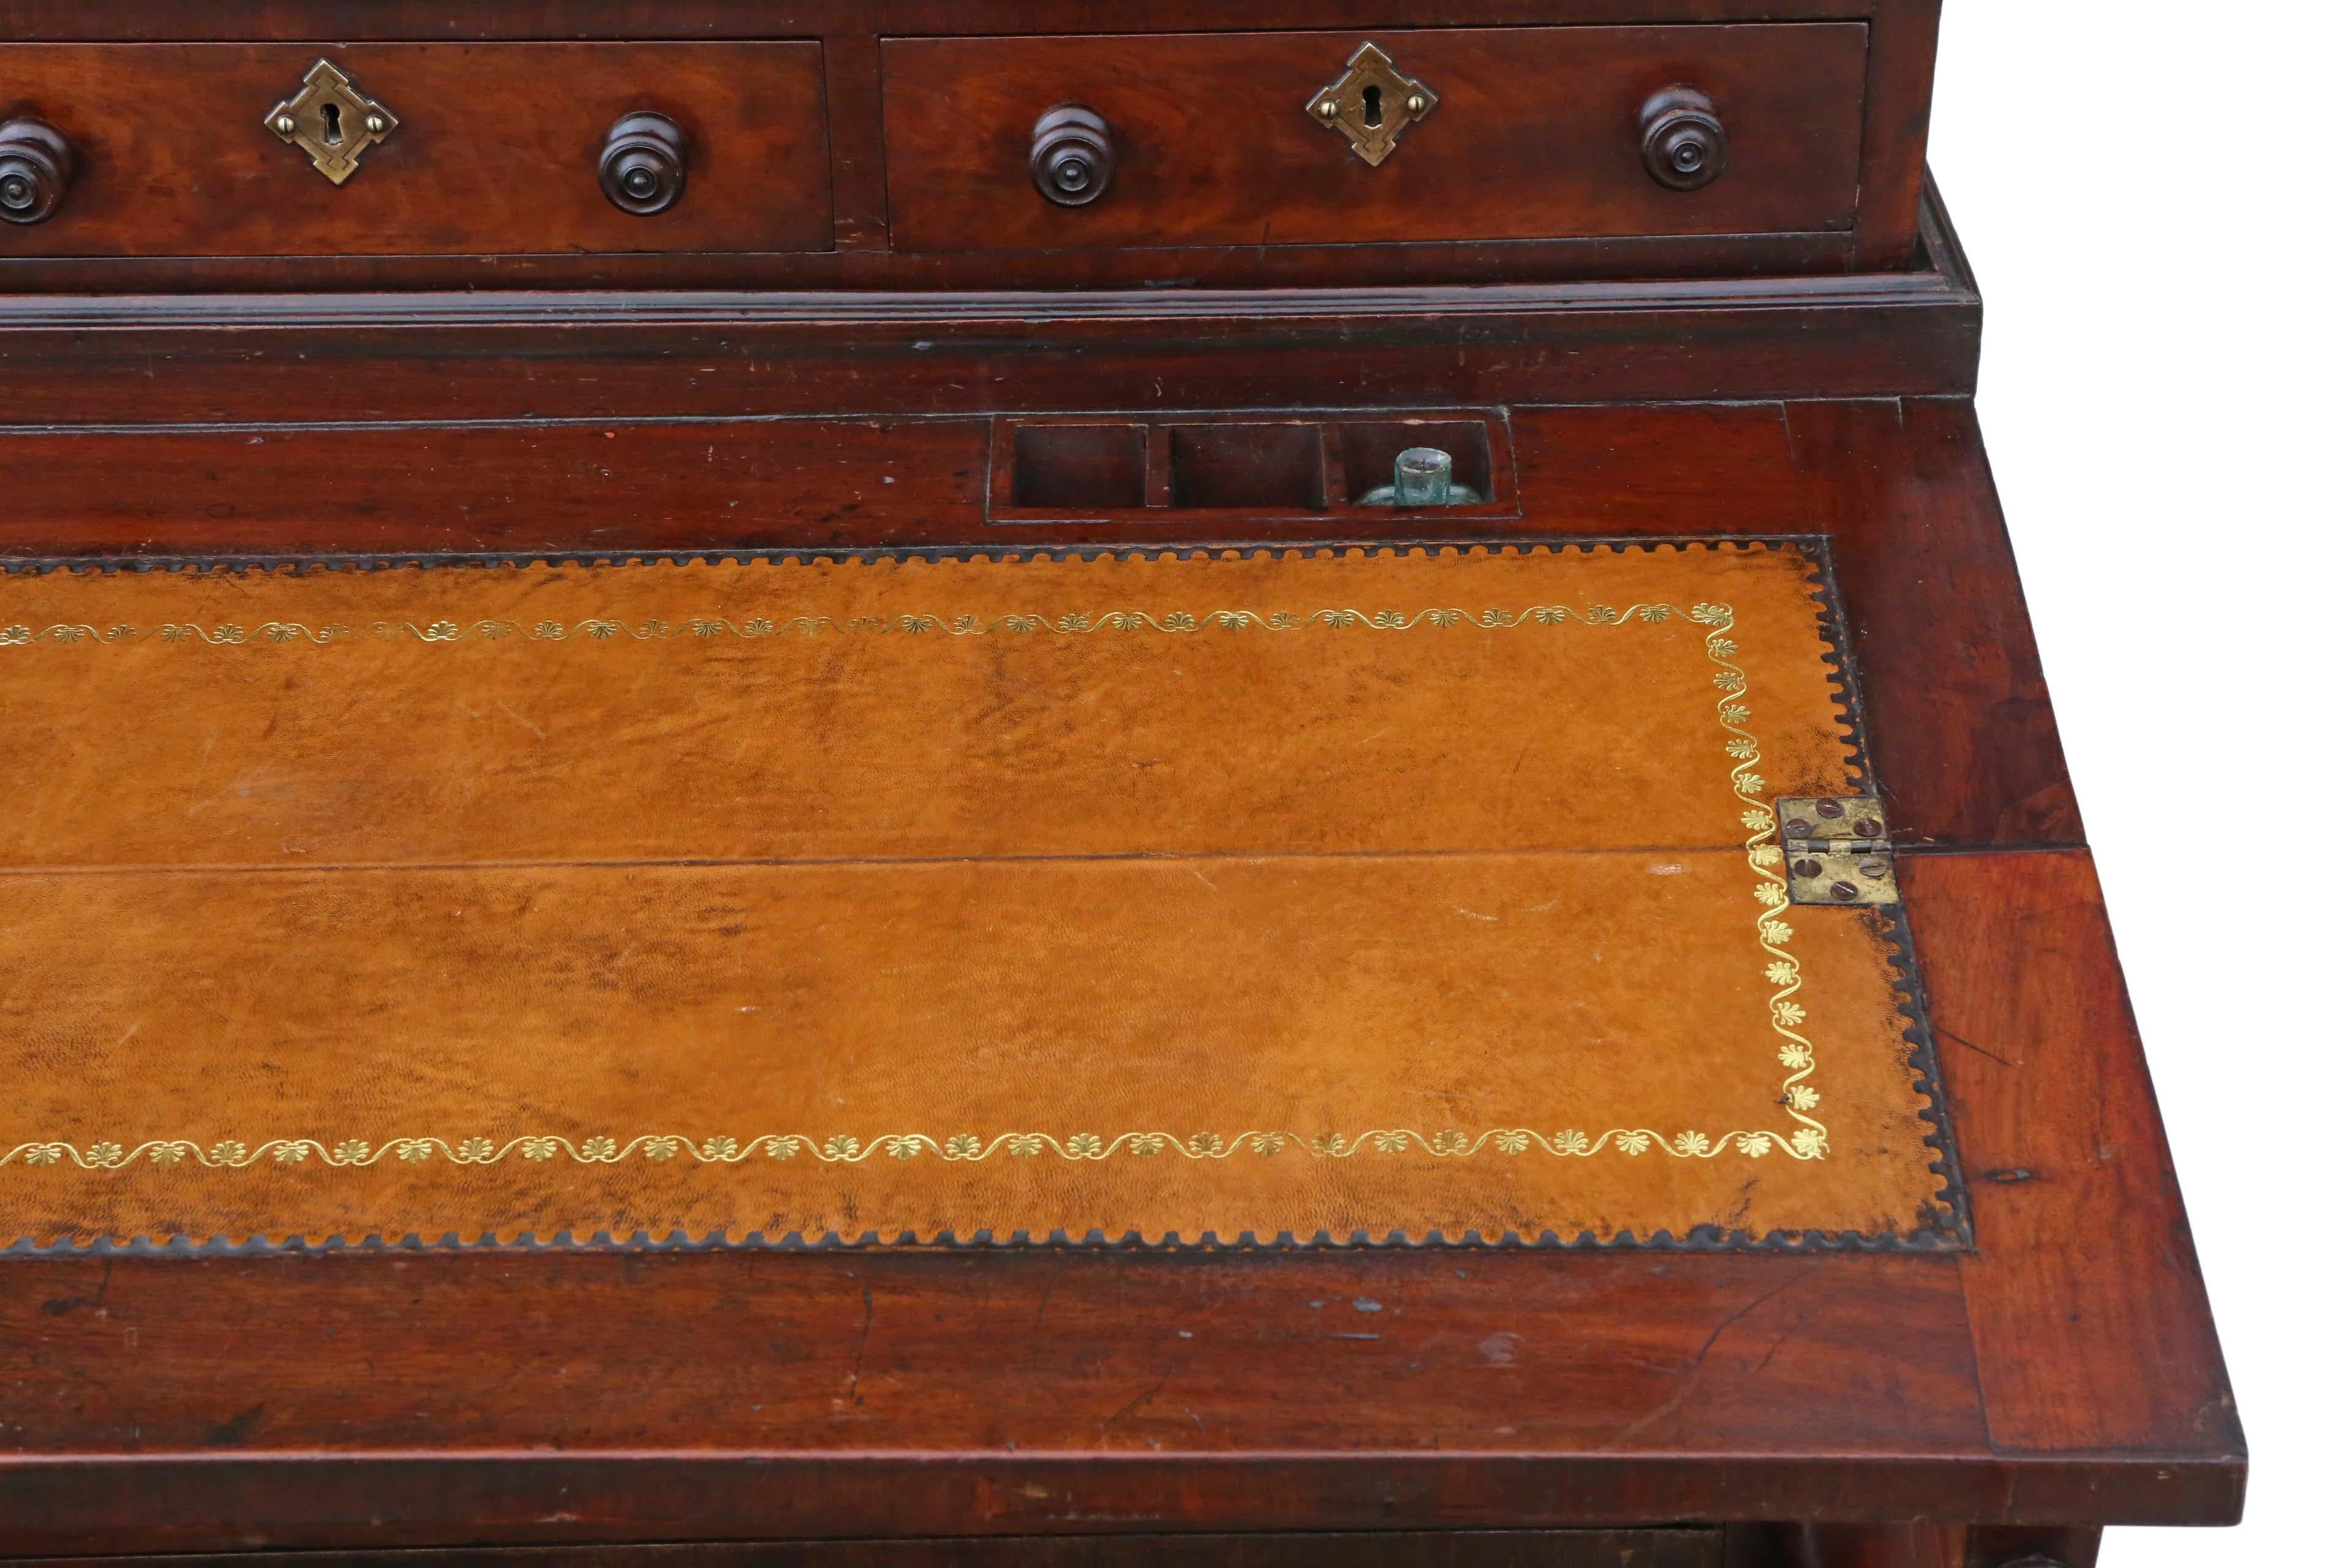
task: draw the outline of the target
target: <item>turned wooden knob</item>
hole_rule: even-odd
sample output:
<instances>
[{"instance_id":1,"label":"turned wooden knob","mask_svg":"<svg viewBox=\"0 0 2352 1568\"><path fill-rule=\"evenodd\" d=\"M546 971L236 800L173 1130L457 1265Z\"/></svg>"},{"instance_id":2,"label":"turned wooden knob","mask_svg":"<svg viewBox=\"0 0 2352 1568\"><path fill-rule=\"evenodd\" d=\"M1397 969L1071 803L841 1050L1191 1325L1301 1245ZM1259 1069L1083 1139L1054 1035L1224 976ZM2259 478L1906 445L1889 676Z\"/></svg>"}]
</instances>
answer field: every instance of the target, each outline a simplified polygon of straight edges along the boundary
<instances>
[{"instance_id":1,"label":"turned wooden knob","mask_svg":"<svg viewBox=\"0 0 2352 1568\"><path fill-rule=\"evenodd\" d=\"M1664 89L1649 98L1642 111L1642 147L1644 163L1652 177L1662 185L1674 190L1693 190L1711 183L1722 174L1727 162L1727 142L1724 128L1708 94L1683 84Z\"/></svg>"},{"instance_id":2,"label":"turned wooden knob","mask_svg":"<svg viewBox=\"0 0 2352 1568\"><path fill-rule=\"evenodd\" d=\"M1097 200L1109 186L1115 173L1116 160L1108 122L1092 110L1079 105L1062 105L1045 113L1033 130L1031 166L1034 184L1045 199L1065 206L1081 206Z\"/></svg>"},{"instance_id":3,"label":"turned wooden knob","mask_svg":"<svg viewBox=\"0 0 2352 1568\"><path fill-rule=\"evenodd\" d=\"M73 176L75 163L69 144L51 127L31 119L16 119L0 125L0 219L25 226L44 221L54 213Z\"/></svg>"},{"instance_id":4,"label":"turned wooden knob","mask_svg":"<svg viewBox=\"0 0 2352 1568\"><path fill-rule=\"evenodd\" d=\"M677 202L686 186L686 138L677 124L662 114L642 111L625 115L609 130L599 163L599 183L609 200L622 211L638 216L650 216L663 211Z\"/></svg>"}]
</instances>

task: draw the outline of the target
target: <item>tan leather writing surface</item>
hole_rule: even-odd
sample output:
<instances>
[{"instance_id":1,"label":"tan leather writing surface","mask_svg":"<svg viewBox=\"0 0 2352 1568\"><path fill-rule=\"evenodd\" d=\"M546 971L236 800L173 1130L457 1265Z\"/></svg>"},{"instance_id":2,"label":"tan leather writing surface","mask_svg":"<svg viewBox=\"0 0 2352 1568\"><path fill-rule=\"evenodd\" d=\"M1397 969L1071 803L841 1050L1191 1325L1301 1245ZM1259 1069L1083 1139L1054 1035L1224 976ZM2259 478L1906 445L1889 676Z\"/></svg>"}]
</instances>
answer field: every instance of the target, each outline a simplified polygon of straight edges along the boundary
<instances>
[{"instance_id":1,"label":"tan leather writing surface","mask_svg":"<svg viewBox=\"0 0 2352 1568\"><path fill-rule=\"evenodd\" d=\"M1736 844L1707 641L1735 640L1776 791L1805 794L1845 779L1812 587L1795 552L1696 550L1656 553L794 564L16 578L0 616L37 640L9 648L18 864L331 864L509 859L917 856ZM1688 618L1690 605L1742 599L1728 634ZM1622 624L1587 625L1595 606L1625 613ZM56 626L89 629L80 642L50 641Z\"/></svg>"},{"instance_id":2,"label":"tan leather writing surface","mask_svg":"<svg viewBox=\"0 0 2352 1568\"><path fill-rule=\"evenodd\" d=\"M1913 1230L1945 1216L1887 925L1864 910L1786 909L1767 819L1772 795L1847 788L1843 709L1808 563L1792 550L1492 553L13 577L0 600L0 685L17 729L0 989L10 1101L0 1112L0 1231L42 1242L141 1236L802 1236L1486 1237Z\"/></svg>"}]
</instances>

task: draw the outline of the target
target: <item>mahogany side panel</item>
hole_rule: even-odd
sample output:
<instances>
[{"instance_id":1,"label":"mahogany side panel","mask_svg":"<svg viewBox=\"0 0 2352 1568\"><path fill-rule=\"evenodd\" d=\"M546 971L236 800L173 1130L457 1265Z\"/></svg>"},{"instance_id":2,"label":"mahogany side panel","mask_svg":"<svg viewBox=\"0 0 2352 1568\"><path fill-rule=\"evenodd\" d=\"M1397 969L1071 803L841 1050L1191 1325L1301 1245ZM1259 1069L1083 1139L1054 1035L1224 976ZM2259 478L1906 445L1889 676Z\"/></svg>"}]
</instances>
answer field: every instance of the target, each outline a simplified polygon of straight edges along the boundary
<instances>
[{"instance_id":1,"label":"mahogany side panel","mask_svg":"<svg viewBox=\"0 0 2352 1568\"><path fill-rule=\"evenodd\" d=\"M1899 269L1911 264L1919 238L1918 206L1923 186L1941 0L1880 0L1873 13L1862 161L1861 195L1855 225L1856 267L1864 271Z\"/></svg>"},{"instance_id":2,"label":"mahogany side panel","mask_svg":"<svg viewBox=\"0 0 2352 1568\"><path fill-rule=\"evenodd\" d=\"M2000 1451L2168 1454L2244 1482L2245 1447L2158 1111L2088 852L1907 857L1901 867L1976 1224L1978 1249L1962 1262L1991 1439Z\"/></svg>"}]
</instances>

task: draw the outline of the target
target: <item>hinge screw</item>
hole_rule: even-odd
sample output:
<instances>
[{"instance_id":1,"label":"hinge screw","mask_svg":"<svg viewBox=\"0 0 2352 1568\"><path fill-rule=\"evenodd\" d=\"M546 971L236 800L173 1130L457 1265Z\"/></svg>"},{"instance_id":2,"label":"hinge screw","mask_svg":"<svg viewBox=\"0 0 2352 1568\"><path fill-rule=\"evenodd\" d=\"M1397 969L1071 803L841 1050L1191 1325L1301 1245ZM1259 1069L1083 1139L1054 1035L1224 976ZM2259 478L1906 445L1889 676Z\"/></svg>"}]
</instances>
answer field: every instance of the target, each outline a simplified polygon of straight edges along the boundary
<instances>
[{"instance_id":1,"label":"hinge screw","mask_svg":"<svg viewBox=\"0 0 2352 1568\"><path fill-rule=\"evenodd\" d=\"M1850 797L1814 796L1782 798L1775 808L1781 830L1780 847L1789 870L1786 896L1793 905L1873 905L1899 903L1892 844L1886 835L1886 812L1876 797L1858 795Z\"/></svg>"}]
</instances>

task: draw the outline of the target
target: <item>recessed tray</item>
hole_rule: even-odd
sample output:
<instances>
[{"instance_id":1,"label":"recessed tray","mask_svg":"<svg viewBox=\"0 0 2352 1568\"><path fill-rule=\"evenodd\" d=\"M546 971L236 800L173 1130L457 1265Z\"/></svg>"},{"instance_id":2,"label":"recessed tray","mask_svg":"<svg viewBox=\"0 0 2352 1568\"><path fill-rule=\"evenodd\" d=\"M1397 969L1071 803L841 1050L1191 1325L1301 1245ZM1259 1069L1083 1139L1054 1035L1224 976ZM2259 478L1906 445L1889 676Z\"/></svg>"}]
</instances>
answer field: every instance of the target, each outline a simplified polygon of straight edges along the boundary
<instances>
[{"instance_id":1,"label":"recessed tray","mask_svg":"<svg viewBox=\"0 0 2352 1568\"><path fill-rule=\"evenodd\" d=\"M1120 415L1001 417L994 424L988 502L990 521L1007 524L1085 521L1193 523L1328 519L1339 534L1387 535L1398 516L1442 516L1456 520L1518 517L1520 511L1509 427L1501 416L1485 410L1371 416L1286 413L1160 416ZM1482 501L1426 510L1358 504L1363 494L1391 481L1397 453L1412 447L1435 447L1454 457L1455 482L1477 491Z\"/></svg>"}]
</instances>

